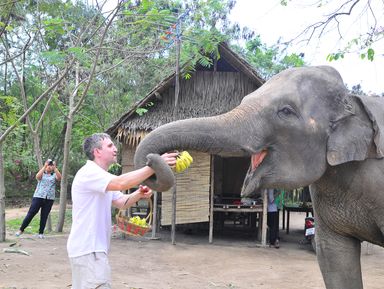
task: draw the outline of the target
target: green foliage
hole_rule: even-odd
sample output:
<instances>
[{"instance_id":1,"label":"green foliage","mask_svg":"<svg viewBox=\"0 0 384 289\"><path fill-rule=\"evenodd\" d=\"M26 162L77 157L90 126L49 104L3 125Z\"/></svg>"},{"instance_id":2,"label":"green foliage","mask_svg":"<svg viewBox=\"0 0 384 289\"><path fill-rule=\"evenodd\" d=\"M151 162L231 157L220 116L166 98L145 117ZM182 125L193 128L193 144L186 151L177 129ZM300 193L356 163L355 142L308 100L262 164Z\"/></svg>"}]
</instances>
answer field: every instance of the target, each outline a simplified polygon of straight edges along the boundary
<instances>
[{"instance_id":1,"label":"green foliage","mask_svg":"<svg viewBox=\"0 0 384 289\"><path fill-rule=\"evenodd\" d=\"M30 171L34 169L35 165L33 162L33 154L31 154L31 142L26 140L26 125L21 125L14 129L3 146L4 163L5 175L17 181L28 180L30 179ZM17 119L19 118L22 112L22 105L15 96L4 96L0 96L0 129L4 130L9 126L15 124Z\"/></svg>"},{"instance_id":2,"label":"green foliage","mask_svg":"<svg viewBox=\"0 0 384 289\"><path fill-rule=\"evenodd\" d=\"M281 71L288 68L293 67L299 67L304 65L303 54L297 54L295 53L288 55L283 54L279 49L277 45L269 47L261 41L260 36L256 36L246 42L245 47L233 46L234 50L244 57L266 80Z\"/></svg>"},{"instance_id":3,"label":"green foliage","mask_svg":"<svg viewBox=\"0 0 384 289\"><path fill-rule=\"evenodd\" d=\"M148 109L154 105L154 103L153 102L149 102L143 107L137 108L135 112L140 116L141 116L148 112Z\"/></svg>"},{"instance_id":4,"label":"green foliage","mask_svg":"<svg viewBox=\"0 0 384 289\"><path fill-rule=\"evenodd\" d=\"M368 57L367 55L368 60L373 61L375 53L375 51L371 48L369 48L367 52Z\"/></svg>"},{"instance_id":5,"label":"green foliage","mask_svg":"<svg viewBox=\"0 0 384 289\"><path fill-rule=\"evenodd\" d=\"M305 63L303 59L303 54L299 54L293 53L289 55L285 55L281 61L282 66L283 64L284 70L285 68L294 67L300 67L305 65Z\"/></svg>"},{"instance_id":6,"label":"green foliage","mask_svg":"<svg viewBox=\"0 0 384 289\"><path fill-rule=\"evenodd\" d=\"M38 169L36 161L33 154L31 153L33 150L32 143L33 143L26 133L26 125L21 125L11 133L7 139L3 148L4 159L5 177L14 179L13 185L18 182L24 181L29 182L34 179L34 176Z\"/></svg>"},{"instance_id":7,"label":"green foliage","mask_svg":"<svg viewBox=\"0 0 384 289\"><path fill-rule=\"evenodd\" d=\"M55 51L51 50L53 51L43 51L41 54L41 56L47 60L48 64L57 66L59 67L63 67L64 64L65 56L64 52L60 51Z\"/></svg>"},{"instance_id":8,"label":"green foliage","mask_svg":"<svg viewBox=\"0 0 384 289\"><path fill-rule=\"evenodd\" d=\"M339 59L343 59L345 54L344 52L338 52L336 53L331 53L327 55L326 59L331 62L332 61L338 60Z\"/></svg>"},{"instance_id":9,"label":"green foliage","mask_svg":"<svg viewBox=\"0 0 384 289\"><path fill-rule=\"evenodd\" d=\"M353 50L357 48L361 51L360 53L360 57L362 60L366 59L373 62L375 54L375 50L368 44L365 42L361 42L364 40L361 38L354 38L349 42L345 48L336 52L328 54L326 59L331 62L332 61L336 61L340 59L343 59L345 55L346 54Z\"/></svg>"},{"instance_id":10,"label":"green foliage","mask_svg":"<svg viewBox=\"0 0 384 289\"><path fill-rule=\"evenodd\" d=\"M360 57L362 60L367 59L370 61L373 61L375 57L375 50L372 48L368 48L366 52L362 52L360 53ZM339 51L339 52L327 54L327 60L330 62L336 60L343 59L345 55L348 52L343 51Z\"/></svg>"},{"instance_id":11,"label":"green foliage","mask_svg":"<svg viewBox=\"0 0 384 289\"><path fill-rule=\"evenodd\" d=\"M115 175L120 175L122 171L122 166L120 164L116 163L112 164L108 169L108 172Z\"/></svg>"},{"instance_id":12,"label":"green foliage","mask_svg":"<svg viewBox=\"0 0 384 289\"><path fill-rule=\"evenodd\" d=\"M148 112L148 109L142 108L137 108L135 112L140 116L141 116Z\"/></svg>"},{"instance_id":13,"label":"green foliage","mask_svg":"<svg viewBox=\"0 0 384 289\"><path fill-rule=\"evenodd\" d=\"M57 34L62 35L64 35L66 32L63 27L64 21L63 19L59 18L51 18L49 19L41 21L43 22L41 23L45 25L46 36L49 37L53 36Z\"/></svg>"},{"instance_id":14,"label":"green foliage","mask_svg":"<svg viewBox=\"0 0 384 289\"><path fill-rule=\"evenodd\" d=\"M70 54L75 58L83 65L87 67L89 67L89 59L85 50L83 47L71 47L67 50L69 54Z\"/></svg>"},{"instance_id":15,"label":"green foliage","mask_svg":"<svg viewBox=\"0 0 384 289\"><path fill-rule=\"evenodd\" d=\"M15 96L9 96L0 95L0 116L1 124L4 128L7 126L13 125L17 120L19 117L22 110L22 107L20 103ZM1 125L0 128L1 130Z\"/></svg>"},{"instance_id":16,"label":"green foliage","mask_svg":"<svg viewBox=\"0 0 384 289\"><path fill-rule=\"evenodd\" d=\"M31 177L29 173L37 167L33 159L33 154L31 153L32 143L26 134L26 124L22 124L12 131L12 132L8 137L3 147L4 163L5 174L7 178L12 178L13 182L9 185L14 186L16 182L24 181L29 181ZM6 96L2 95L0 98L0 131L4 131L7 127L15 124L22 112L22 105L15 96ZM10 184L7 181L6 184Z\"/></svg>"},{"instance_id":17,"label":"green foliage","mask_svg":"<svg viewBox=\"0 0 384 289\"><path fill-rule=\"evenodd\" d=\"M193 76L188 72L187 71L184 75L184 77L187 81L188 80Z\"/></svg>"}]
</instances>

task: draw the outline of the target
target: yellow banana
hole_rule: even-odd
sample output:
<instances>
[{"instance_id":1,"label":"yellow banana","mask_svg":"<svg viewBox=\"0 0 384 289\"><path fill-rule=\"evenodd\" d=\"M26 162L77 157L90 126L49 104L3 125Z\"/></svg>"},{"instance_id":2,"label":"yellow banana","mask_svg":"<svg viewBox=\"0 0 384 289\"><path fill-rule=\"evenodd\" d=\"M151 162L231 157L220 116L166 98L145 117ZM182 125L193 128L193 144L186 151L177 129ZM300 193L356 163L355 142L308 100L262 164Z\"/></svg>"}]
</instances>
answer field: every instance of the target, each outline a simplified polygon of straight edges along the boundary
<instances>
[{"instance_id":1,"label":"yellow banana","mask_svg":"<svg viewBox=\"0 0 384 289\"><path fill-rule=\"evenodd\" d=\"M137 225L141 227L145 227L144 228L148 227L148 224L146 222L146 218L141 218L138 216L134 216L136 217L131 217L129 220L130 223Z\"/></svg>"},{"instance_id":2,"label":"yellow banana","mask_svg":"<svg viewBox=\"0 0 384 289\"><path fill-rule=\"evenodd\" d=\"M180 164L180 172L184 171L186 168L187 168L185 162L184 164L184 159L180 158L179 162Z\"/></svg>"},{"instance_id":3,"label":"yellow banana","mask_svg":"<svg viewBox=\"0 0 384 289\"><path fill-rule=\"evenodd\" d=\"M185 169L189 167L190 165L190 163L187 157L185 155L182 160L185 167Z\"/></svg>"},{"instance_id":4,"label":"yellow banana","mask_svg":"<svg viewBox=\"0 0 384 289\"><path fill-rule=\"evenodd\" d=\"M186 151L185 150L185 155L187 159L188 159L190 164L193 162L193 159L191 155Z\"/></svg>"},{"instance_id":5,"label":"yellow banana","mask_svg":"<svg viewBox=\"0 0 384 289\"><path fill-rule=\"evenodd\" d=\"M178 173L182 172L183 171L188 168L193 161L193 159L187 151L182 151L177 157L175 168L175 172Z\"/></svg>"},{"instance_id":6,"label":"yellow banana","mask_svg":"<svg viewBox=\"0 0 384 289\"><path fill-rule=\"evenodd\" d=\"M176 173L179 173L181 170L180 165L180 161L179 156L176 161L175 170Z\"/></svg>"},{"instance_id":7,"label":"yellow banana","mask_svg":"<svg viewBox=\"0 0 384 289\"><path fill-rule=\"evenodd\" d=\"M193 159L190 154L186 151L185 152L184 150L185 154L184 153L185 157L188 161L189 165L192 164L193 160Z\"/></svg>"}]
</instances>

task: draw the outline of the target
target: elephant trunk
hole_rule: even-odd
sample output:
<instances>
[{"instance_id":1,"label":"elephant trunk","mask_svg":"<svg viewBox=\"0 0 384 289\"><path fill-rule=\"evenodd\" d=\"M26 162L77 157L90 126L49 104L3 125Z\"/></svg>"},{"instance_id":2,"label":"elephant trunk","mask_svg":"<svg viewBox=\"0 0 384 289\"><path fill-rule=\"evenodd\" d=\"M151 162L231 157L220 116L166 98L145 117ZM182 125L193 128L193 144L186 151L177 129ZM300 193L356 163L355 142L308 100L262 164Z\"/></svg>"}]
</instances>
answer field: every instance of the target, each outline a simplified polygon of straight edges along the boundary
<instances>
[{"instance_id":1,"label":"elephant trunk","mask_svg":"<svg viewBox=\"0 0 384 289\"><path fill-rule=\"evenodd\" d=\"M134 159L134 164L137 169L149 164L155 171L155 175L143 182L156 191L165 191L171 188L175 182L175 177L170 167L158 156L163 153L176 150L194 150L211 154L237 156L249 155L249 148L242 141L244 134L238 128L241 126L238 119L240 115L245 112L239 109L235 109L222 115L211 117L190 119L177 121L162 126L149 133L141 142L136 151Z\"/></svg>"}]
</instances>

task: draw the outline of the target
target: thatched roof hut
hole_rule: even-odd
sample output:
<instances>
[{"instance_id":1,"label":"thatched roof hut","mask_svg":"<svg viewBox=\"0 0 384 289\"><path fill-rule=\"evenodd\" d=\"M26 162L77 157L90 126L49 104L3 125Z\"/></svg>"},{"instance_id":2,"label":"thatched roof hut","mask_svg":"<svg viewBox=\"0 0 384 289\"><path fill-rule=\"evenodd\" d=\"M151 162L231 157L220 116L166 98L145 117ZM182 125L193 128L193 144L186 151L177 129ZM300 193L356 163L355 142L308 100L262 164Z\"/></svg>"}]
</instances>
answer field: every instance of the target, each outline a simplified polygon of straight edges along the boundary
<instances>
[{"instance_id":1,"label":"thatched roof hut","mask_svg":"<svg viewBox=\"0 0 384 289\"><path fill-rule=\"evenodd\" d=\"M164 124L181 119L212 116L224 113L236 107L241 101L243 97L259 88L265 81L248 63L223 43L219 45L220 58L214 61L214 65L209 68L198 66L190 79L180 79L180 91L176 110L174 109L175 97L175 74L168 76L155 87L107 130L109 134L122 143L122 164L124 173L133 169L133 157L136 146L150 131ZM190 152L195 160L191 167L185 172L177 175L177 223L191 223L208 221L212 196L239 196L242 182L249 163L249 159L233 158L222 158L198 152ZM161 224L166 225L171 223L170 193L163 192L161 198ZM147 112L141 116L136 112L138 108L146 108Z\"/></svg>"},{"instance_id":2,"label":"thatched roof hut","mask_svg":"<svg viewBox=\"0 0 384 289\"><path fill-rule=\"evenodd\" d=\"M219 45L220 59L216 61L214 66L210 68L198 67L190 80L181 79L178 106L175 113L174 108L175 96L174 98L175 72L164 79L107 130L107 133L121 141L126 143L137 144L146 133L162 125L176 120L197 117L214 116L229 111L239 104L242 98L262 85L265 81L245 60L241 58L235 53L225 44ZM135 112L139 108L146 108L150 111L141 116Z\"/></svg>"}]
</instances>

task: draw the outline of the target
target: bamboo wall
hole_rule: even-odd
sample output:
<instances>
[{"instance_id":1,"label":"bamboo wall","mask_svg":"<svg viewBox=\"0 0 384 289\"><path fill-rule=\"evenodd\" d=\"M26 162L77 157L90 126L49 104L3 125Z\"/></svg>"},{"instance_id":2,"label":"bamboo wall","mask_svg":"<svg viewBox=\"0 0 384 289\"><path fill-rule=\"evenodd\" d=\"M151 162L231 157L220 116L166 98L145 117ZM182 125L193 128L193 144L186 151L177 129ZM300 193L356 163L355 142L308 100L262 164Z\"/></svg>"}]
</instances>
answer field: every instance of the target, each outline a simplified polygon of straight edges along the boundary
<instances>
[{"instance_id":1,"label":"bamboo wall","mask_svg":"<svg viewBox=\"0 0 384 289\"><path fill-rule=\"evenodd\" d=\"M134 161L133 161L136 148L124 143L122 145L122 152L121 150L122 159L121 163L122 167L122 173L124 173L129 172L134 170Z\"/></svg>"},{"instance_id":2,"label":"bamboo wall","mask_svg":"<svg viewBox=\"0 0 384 289\"><path fill-rule=\"evenodd\" d=\"M210 156L209 154L192 151L189 151L194 160L191 166L185 171L176 175L176 224L180 224L204 222L208 222L209 218L209 202L210 180ZM166 191L162 195L161 225L170 225L172 216L172 195L171 191Z\"/></svg>"}]
</instances>

